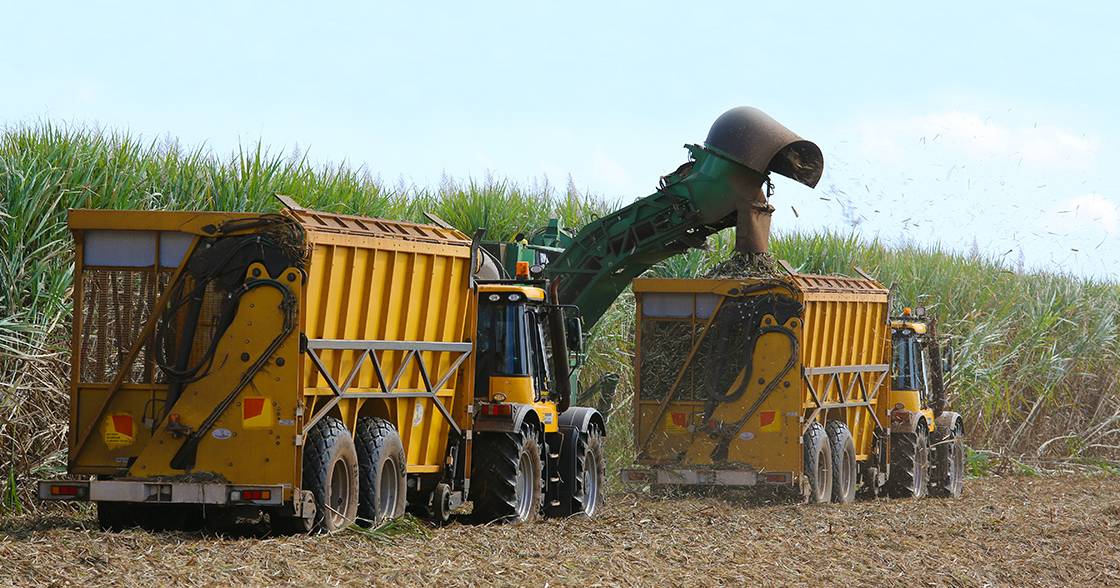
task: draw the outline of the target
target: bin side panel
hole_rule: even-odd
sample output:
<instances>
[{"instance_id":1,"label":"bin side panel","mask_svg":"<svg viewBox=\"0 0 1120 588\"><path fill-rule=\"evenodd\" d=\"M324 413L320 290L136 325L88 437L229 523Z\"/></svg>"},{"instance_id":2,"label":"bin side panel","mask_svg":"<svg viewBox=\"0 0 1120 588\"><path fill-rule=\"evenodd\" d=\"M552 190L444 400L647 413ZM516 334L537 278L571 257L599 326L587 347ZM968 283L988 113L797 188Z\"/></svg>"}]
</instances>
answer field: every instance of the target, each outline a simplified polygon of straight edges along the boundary
<instances>
[{"instance_id":1,"label":"bin side panel","mask_svg":"<svg viewBox=\"0 0 1120 588\"><path fill-rule=\"evenodd\" d=\"M308 230L313 249L309 271L305 333L309 339L329 339L431 343L467 341L469 291L469 240L421 241L402 237L390 239ZM381 397L383 390L373 362L357 350L318 350L318 354L336 384L343 385L359 360L362 364L347 393L378 394L370 398L341 401L338 408L351 428L360 415L379 416L393 422L401 435L411 472L437 471L444 461L450 425L430 399ZM385 383L399 393L427 392L422 364L431 386L437 384L452 366L458 355L454 352L423 350L413 354L406 350L381 350L374 352ZM334 393L308 357L304 362L304 394L321 397L319 405ZM449 377L440 389L434 391L449 412L460 409L455 398L464 378ZM458 368L465 373L469 361Z\"/></svg>"},{"instance_id":2,"label":"bin side panel","mask_svg":"<svg viewBox=\"0 0 1120 588\"><path fill-rule=\"evenodd\" d=\"M805 307L804 366L807 370L803 383L803 409L806 420L844 419L852 433L858 459L865 460L871 451L875 422L871 410L877 410L879 398L886 400L889 364L887 331L888 291L877 282L864 279L828 276L794 276L802 294ZM871 408L850 405L870 402ZM826 407L818 411L818 400Z\"/></svg>"}]
</instances>

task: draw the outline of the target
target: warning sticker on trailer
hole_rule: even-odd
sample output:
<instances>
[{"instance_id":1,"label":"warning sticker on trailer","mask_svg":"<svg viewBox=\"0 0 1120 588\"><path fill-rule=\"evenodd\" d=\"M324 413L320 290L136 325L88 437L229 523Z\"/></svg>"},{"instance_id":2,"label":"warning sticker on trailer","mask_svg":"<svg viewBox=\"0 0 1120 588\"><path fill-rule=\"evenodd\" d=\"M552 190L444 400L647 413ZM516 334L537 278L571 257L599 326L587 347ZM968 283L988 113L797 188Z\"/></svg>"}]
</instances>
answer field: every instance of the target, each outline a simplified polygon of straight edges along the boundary
<instances>
[{"instance_id":1,"label":"warning sticker on trailer","mask_svg":"<svg viewBox=\"0 0 1120 588\"><path fill-rule=\"evenodd\" d=\"M106 446L110 449L117 449L131 445L135 440L135 423L131 414L125 413L115 413L107 416L103 422L102 431L102 436Z\"/></svg>"},{"instance_id":2,"label":"warning sticker on trailer","mask_svg":"<svg viewBox=\"0 0 1120 588\"><path fill-rule=\"evenodd\" d=\"M663 425L666 432L682 433L687 431L688 418L688 414L684 412L679 412L671 411L666 414Z\"/></svg>"},{"instance_id":3,"label":"warning sticker on trailer","mask_svg":"<svg viewBox=\"0 0 1120 588\"><path fill-rule=\"evenodd\" d=\"M257 397L251 396L243 399L242 408L242 415L243 419L242 426L245 429L259 429L271 427L274 422L274 413L272 404L264 397Z\"/></svg>"},{"instance_id":4,"label":"warning sticker on trailer","mask_svg":"<svg viewBox=\"0 0 1120 588\"><path fill-rule=\"evenodd\" d=\"M759 416L759 432L781 432L781 420L778 416L777 411L760 411Z\"/></svg>"}]
</instances>

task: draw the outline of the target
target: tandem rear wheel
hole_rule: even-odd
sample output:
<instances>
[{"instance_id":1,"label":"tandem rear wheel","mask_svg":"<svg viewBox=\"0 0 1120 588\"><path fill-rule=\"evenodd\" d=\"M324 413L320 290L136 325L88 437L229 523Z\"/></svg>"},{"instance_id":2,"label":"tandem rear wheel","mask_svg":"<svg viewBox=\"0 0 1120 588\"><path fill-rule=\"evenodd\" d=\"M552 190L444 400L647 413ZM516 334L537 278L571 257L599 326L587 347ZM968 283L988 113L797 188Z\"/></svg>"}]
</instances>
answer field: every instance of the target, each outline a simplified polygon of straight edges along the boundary
<instances>
[{"instance_id":1,"label":"tandem rear wheel","mask_svg":"<svg viewBox=\"0 0 1120 588\"><path fill-rule=\"evenodd\" d=\"M827 503L832 500L833 482L833 465L832 450L826 430L819 422L812 422L803 435L803 448L804 470L808 485L807 491L805 495L809 503Z\"/></svg>"},{"instance_id":2,"label":"tandem rear wheel","mask_svg":"<svg viewBox=\"0 0 1120 588\"><path fill-rule=\"evenodd\" d=\"M360 524L376 526L404 514L406 506L406 472L407 464L402 441L396 429L385 419L373 417L358 418L356 446L359 469L359 496L358 515Z\"/></svg>"},{"instance_id":3,"label":"tandem rear wheel","mask_svg":"<svg viewBox=\"0 0 1120 588\"><path fill-rule=\"evenodd\" d=\"M304 443L302 487L314 495L315 515L313 519L292 517L278 519L275 526L279 532L308 532L331 533L344 529L356 520L359 507L359 465L358 454L353 437L340 420L334 417L325 417L310 430Z\"/></svg>"},{"instance_id":4,"label":"tandem rear wheel","mask_svg":"<svg viewBox=\"0 0 1120 588\"><path fill-rule=\"evenodd\" d=\"M830 447L832 468L831 485L831 498L833 502L844 504L854 502L856 494L857 468L856 452L853 438L847 425L842 421L829 421L825 428Z\"/></svg>"}]
</instances>

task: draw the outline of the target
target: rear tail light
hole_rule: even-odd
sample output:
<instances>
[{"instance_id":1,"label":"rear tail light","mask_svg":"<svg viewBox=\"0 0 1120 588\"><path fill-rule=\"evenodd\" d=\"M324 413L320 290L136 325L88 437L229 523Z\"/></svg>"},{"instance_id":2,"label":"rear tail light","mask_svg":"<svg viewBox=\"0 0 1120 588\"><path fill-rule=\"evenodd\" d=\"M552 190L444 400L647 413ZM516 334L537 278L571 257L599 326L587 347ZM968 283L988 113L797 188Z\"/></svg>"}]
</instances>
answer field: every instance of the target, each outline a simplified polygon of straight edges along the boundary
<instances>
[{"instance_id":1,"label":"rear tail light","mask_svg":"<svg viewBox=\"0 0 1120 588\"><path fill-rule=\"evenodd\" d=\"M511 404L499 403L493 404L484 404L481 409L481 414L485 416L511 416L513 412L513 407Z\"/></svg>"},{"instance_id":2,"label":"rear tail light","mask_svg":"<svg viewBox=\"0 0 1120 588\"><path fill-rule=\"evenodd\" d=\"M765 483L774 484L780 484L791 483L792 479L792 473L780 472L772 472L764 474L763 479Z\"/></svg>"},{"instance_id":3,"label":"rear tail light","mask_svg":"<svg viewBox=\"0 0 1120 588\"><path fill-rule=\"evenodd\" d=\"M267 489L245 489L241 490L235 490L231 491L230 500L234 502L243 502L268 501L272 499L271 490Z\"/></svg>"},{"instance_id":4,"label":"rear tail light","mask_svg":"<svg viewBox=\"0 0 1120 588\"><path fill-rule=\"evenodd\" d=\"M49 487L49 493L51 497L61 499L76 498L85 498L88 493L87 486L79 484L51 484Z\"/></svg>"}]
</instances>

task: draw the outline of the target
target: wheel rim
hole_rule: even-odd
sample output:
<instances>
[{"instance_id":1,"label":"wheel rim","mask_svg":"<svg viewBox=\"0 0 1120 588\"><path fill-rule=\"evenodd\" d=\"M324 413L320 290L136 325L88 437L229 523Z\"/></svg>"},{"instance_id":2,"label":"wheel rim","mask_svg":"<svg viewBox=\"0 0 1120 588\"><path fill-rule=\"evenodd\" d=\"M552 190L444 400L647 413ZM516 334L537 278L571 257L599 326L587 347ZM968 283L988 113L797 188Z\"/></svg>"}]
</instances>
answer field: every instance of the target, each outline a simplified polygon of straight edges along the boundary
<instances>
[{"instance_id":1,"label":"wheel rim","mask_svg":"<svg viewBox=\"0 0 1120 588\"><path fill-rule=\"evenodd\" d=\"M928 461L928 439L924 436L918 434L918 439L915 445L914 468L913 478L914 484L914 495L919 496L923 494L926 482L926 476Z\"/></svg>"},{"instance_id":2,"label":"wheel rim","mask_svg":"<svg viewBox=\"0 0 1120 588\"><path fill-rule=\"evenodd\" d=\"M953 495L959 495L963 488L964 468L964 453L962 444L959 439L954 441L951 448L950 471L950 489Z\"/></svg>"},{"instance_id":3,"label":"wheel rim","mask_svg":"<svg viewBox=\"0 0 1120 588\"><path fill-rule=\"evenodd\" d=\"M849 454L846 449L842 456L841 466L839 474L842 494L847 495L851 486L851 482L853 474L852 469L851 460L849 460L850 452Z\"/></svg>"},{"instance_id":4,"label":"wheel rim","mask_svg":"<svg viewBox=\"0 0 1120 588\"><path fill-rule=\"evenodd\" d=\"M332 469L331 482L331 495L328 500L331 510L329 516L333 527L337 528L345 523L345 516L349 509L351 485L349 478L350 470L345 461L340 459L336 461Z\"/></svg>"},{"instance_id":5,"label":"wheel rim","mask_svg":"<svg viewBox=\"0 0 1120 588\"><path fill-rule=\"evenodd\" d=\"M819 497L823 497L828 487L831 483L829 475L831 467L830 460L822 449L818 456L817 461L816 476L818 487L817 489Z\"/></svg>"},{"instance_id":6,"label":"wheel rim","mask_svg":"<svg viewBox=\"0 0 1120 588\"><path fill-rule=\"evenodd\" d=\"M589 451L585 454L584 484L583 511L588 516L593 516L598 508L599 498L600 476L598 457L595 452Z\"/></svg>"},{"instance_id":7,"label":"wheel rim","mask_svg":"<svg viewBox=\"0 0 1120 588\"><path fill-rule=\"evenodd\" d=\"M519 462L515 485L516 511L518 521L528 519L532 505L534 492L532 487L533 477L530 471L532 467L532 460L527 452L522 452Z\"/></svg>"},{"instance_id":8,"label":"wheel rim","mask_svg":"<svg viewBox=\"0 0 1120 588\"><path fill-rule=\"evenodd\" d=\"M398 500L399 484L399 471L394 459L388 459L382 466L378 487L378 504L377 515L378 521L385 520L394 516Z\"/></svg>"}]
</instances>

